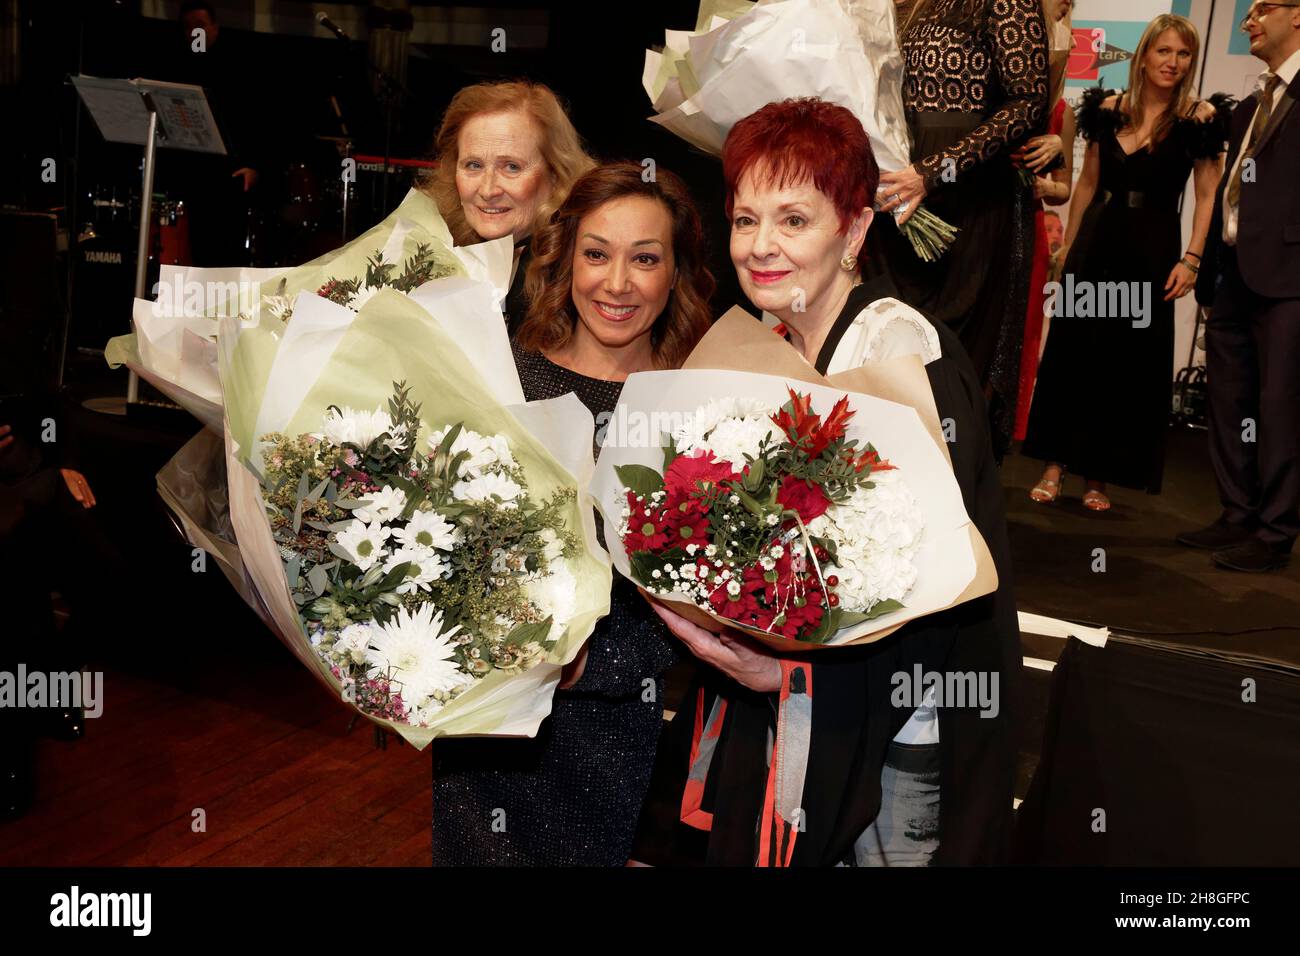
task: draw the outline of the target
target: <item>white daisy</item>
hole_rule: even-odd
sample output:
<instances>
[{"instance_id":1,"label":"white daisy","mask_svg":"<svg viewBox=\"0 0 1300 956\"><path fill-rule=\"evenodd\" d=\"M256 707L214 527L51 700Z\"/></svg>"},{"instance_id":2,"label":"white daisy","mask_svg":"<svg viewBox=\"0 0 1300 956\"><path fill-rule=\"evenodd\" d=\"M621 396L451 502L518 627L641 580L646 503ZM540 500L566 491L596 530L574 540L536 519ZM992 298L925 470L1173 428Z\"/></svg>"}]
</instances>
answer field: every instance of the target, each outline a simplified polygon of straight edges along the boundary
<instances>
[{"instance_id":1,"label":"white daisy","mask_svg":"<svg viewBox=\"0 0 1300 956\"><path fill-rule=\"evenodd\" d=\"M503 507L515 507L517 498L523 496L523 488L511 479L499 474L486 474L479 477L460 481L452 488L453 498L462 501L482 502L494 498L499 499Z\"/></svg>"},{"instance_id":2,"label":"white daisy","mask_svg":"<svg viewBox=\"0 0 1300 956\"><path fill-rule=\"evenodd\" d=\"M384 565L384 571L388 572L400 564L407 562L413 563L414 567L408 571L407 576L396 589L398 594L407 594L419 590L428 591L431 582L449 575L451 571L451 565L434 551L426 548L401 548L391 553Z\"/></svg>"},{"instance_id":3,"label":"white daisy","mask_svg":"<svg viewBox=\"0 0 1300 956\"><path fill-rule=\"evenodd\" d=\"M385 555L384 543L391 533L390 529L379 524L368 525L362 521L354 519L335 539L335 543L347 554L349 561L365 572L378 560L382 559Z\"/></svg>"},{"instance_id":4,"label":"white daisy","mask_svg":"<svg viewBox=\"0 0 1300 956\"><path fill-rule=\"evenodd\" d=\"M490 469L499 466L509 468L515 465L507 440L500 435L486 436L463 427L452 444L450 451L452 457L465 452L468 456L461 467L461 475L469 479L480 477ZM431 451L437 448L447 433L447 428L431 433L428 439L428 445Z\"/></svg>"},{"instance_id":5,"label":"white daisy","mask_svg":"<svg viewBox=\"0 0 1300 956\"><path fill-rule=\"evenodd\" d=\"M425 548L451 551L458 543L461 537L456 527L436 511L420 511L416 510L404 528L394 529L393 536L407 548Z\"/></svg>"},{"instance_id":6,"label":"white daisy","mask_svg":"<svg viewBox=\"0 0 1300 956\"><path fill-rule=\"evenodd\" d=\"M368 524L378 522L391 521L399 517L406 505L406 494L401 489L386 485L377 492L371 493L361 500L362 506L354 509L352 513L354 517Z\"/></svg>"},{"instance_id":7,"label":"white daisy","mask_svg":"<svg viewBox=\"0 0 1300 956\"><path fill-rule=\"evenodd\" d=\"M403 607L385 625L375 625L366 659L368 666L367 676L372 679L387 676L400 688L402 698L409 708L419 708L436 691L451 691L471 681L470 677L462 672L453 659L454 646L449 639L460 629L458 625L441 634L443 623L441 610L436 612L432 603L424 603L414 613Z\"/></svg>"}]
</instances>

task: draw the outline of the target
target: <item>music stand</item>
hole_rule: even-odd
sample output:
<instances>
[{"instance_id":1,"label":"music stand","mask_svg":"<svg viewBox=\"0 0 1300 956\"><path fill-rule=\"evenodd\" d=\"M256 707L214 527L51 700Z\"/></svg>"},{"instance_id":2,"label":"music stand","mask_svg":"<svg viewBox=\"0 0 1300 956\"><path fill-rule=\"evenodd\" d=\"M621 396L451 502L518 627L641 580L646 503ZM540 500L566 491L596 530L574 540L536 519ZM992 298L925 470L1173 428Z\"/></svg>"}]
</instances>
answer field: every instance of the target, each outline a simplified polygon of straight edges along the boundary
<instances>
[{"instance_id":1,"label":"music stand","mask_svg":"<svg viewBox=\"0 0 1300 956\"><path fill-rule=\"evenodd\" d=\"M79 75L70 79L106 141L144 146L144 163L136 269L135 298L146 298L148 247L156 148L162 147L223 155L228 153L204 91L198 86L143 79L108 79ZM126 403L136 403L138 394L138 377L132 370L129 374Z\"/></svg>"}]
</instances>

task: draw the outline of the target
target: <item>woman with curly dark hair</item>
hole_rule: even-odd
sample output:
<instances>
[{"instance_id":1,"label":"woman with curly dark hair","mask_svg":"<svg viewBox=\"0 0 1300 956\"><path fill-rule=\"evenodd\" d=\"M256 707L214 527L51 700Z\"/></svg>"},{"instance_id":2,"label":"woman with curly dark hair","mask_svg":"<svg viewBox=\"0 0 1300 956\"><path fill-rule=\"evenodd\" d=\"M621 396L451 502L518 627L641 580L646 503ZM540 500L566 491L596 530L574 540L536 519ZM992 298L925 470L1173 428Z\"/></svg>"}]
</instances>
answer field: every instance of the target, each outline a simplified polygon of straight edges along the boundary
<instances>
[{"instance_id":1,"label":"woman with curly dark hair","mask_svg":"<svg viewBox=\"0 0 1300 956\"><path fill-rule=\"evenodd\" d=\"M433 858L436 865L623 865L628 859L638 815L649 784L663 713L662 675L675 659L669 634L628 580L615 575L610 614L598 624L581 655L564 670L550 716L533 739L448 740L434 742ZM514 355L526 398L532 402L574 392L596 417L599 437L612 416L624 381L633 372L678 367L707 328L713 279L706 266L698 214L681 179L662 169L648 182L639 164L620 163L598 167L579 178L548 224L535 234L526 282L529 311L514 340Z\"/></svg>"}]
</instances>

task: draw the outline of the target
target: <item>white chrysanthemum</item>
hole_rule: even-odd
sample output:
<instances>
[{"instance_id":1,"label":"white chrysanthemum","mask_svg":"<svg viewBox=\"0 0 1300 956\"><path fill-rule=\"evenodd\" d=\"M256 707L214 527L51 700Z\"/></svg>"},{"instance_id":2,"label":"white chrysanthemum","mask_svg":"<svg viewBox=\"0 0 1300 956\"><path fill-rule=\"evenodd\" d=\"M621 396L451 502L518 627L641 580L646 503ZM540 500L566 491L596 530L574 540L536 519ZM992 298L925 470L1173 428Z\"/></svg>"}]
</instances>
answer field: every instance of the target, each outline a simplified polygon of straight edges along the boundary
<instances>
[{"instance_id":1,"label":"white chrysanthemum","mask_svg":"<svg viewBox=\"0 0 1300 956\"><path fill-rule=\"evenodd\" d=\"M758 458L761 440L769 436L779 440L781 432L767 416L759 417L742 417L725 419L718 423L708 435L705 445L712 453L715 460L728 462L737 470L743 469L747 462L746 456L752 459Z\"/></svg>"},{"instance_id":2,"label":"white chrysanthemum","mask_svg":"<svg viewBox=\"0 0 1300 956\"><path fill-rule=\"evenodd\" d=\"M399 517L406 505L405 491L385 484L378 492L371 493L361 500L363 504L352 511L353 517L369 524L391 521Z\"/></svg>"},{"instance_id":3,"label":"white chrysanthemum","mask_svg":"<svg viewBox=\"0 0 1300 956\"><path fill-rule=\"evenodd\" d=\"M293 298L287 295L269 295L262 298L263 307L273 316L278 319L282 319L292 311ZM251 323L243 323L246 325Z\"/></svg>"},{"instance_id":4,"label":"white chrysanthemum","mask_svg":"<svg viewBox=\"0 0 1300 956\"><path fill-rule=\"evenodd\" d=\"M450 452L453 457L462 453L469 455L461 467L461 475L469 479L480 477L495 467L512 468L515 463L507 440L500 435L486 436L463 427L451 447ZM447 428L431 433L427 441L430 451L437 449L447 432Z\"/></svg>"},{"instance_id":5,"label":"white chrysanthemum","mask_svg":"<svg viewBox=\"0 0 1300 956\"><path fill-rule=\"evenodd\" d=\"M725 419L754 419L765 418L771 412L764 403L756 399L742 398L715 399L687 414L683 423L673 431L674 445L680 453L687 453L701 447L708 447L707 440L711 432Z\"/></svg>"},{"instance_id":6,"label":"white chrysanthemum","mask_svg":"<svg viewBox=\"0 0 1300 956\"><path fill-rule=\"evenodd\" d=\"M414 548L404 547L392 552L384 565L384 571L388 572L403 562L412 562L415 566L396 589L398 594L407 594L419 590L428 591L432 582L450 574L452 566L433 550L428 548Z\"/></svg>"},{"instance_id":7,"label":"white chrysanthemum","mask_svg":"<svg viewBox=\"0 0 1300 956\"><path fill-rule=\"evenodd\" d=\"M347 554L348 560L364 572L386 555L384 545L390 534L390 529L377 523L369 525L360 520L354 519L335 539L335 543Z\"/></svg>"},{"instance_id":8,"label":"white chrysanthemum","mask_svg":"<svg viewBox=\"0 0 1300 956\"><path fill-rule=\"evenodd\" d=\"M451 551L458 543L461 537L456 527L436 511L420 511L416 510L404 528L394 529L393 536L407 548L425 548Z\"/></svg>"},{"instance_id":9,"label":"white chrysanthemum","mask_svg":"<svg viewBox=\"0 0 1300 956\"><path fill-rule=\"evenodd\" d=\"M405 423L396 424L389 430L390 435L385 443L392 451L400 453L408 446L413 439L409 424Z\"/></svg>"},{"instance_id":10,"label":"white chrysanthemum","mask_svg":"<svg viewBox=\"0 0 1300 956\"><path fill-rule=\"evenodd\" d=\"M458 625L441 634L443 622L441 610L436 612L432 603L425 603L413 612L403 607L386 624L373 626L371 645L366 656L368 678L388 677L400 690L403 701L411 708L420 708L435 691L451 691L471 681L453 660L454 646L449 639L460 629Z\"/></svg>"},{"instance_id":11,"label":"white chrysanthemum","mask_svg":"<svg viewBox=\"0 0 1300 956\"><path fill-rule=\"evenodd\" d=\"M901 601L916 583L917 573L914 558L921 544L925 522L915 499L898 471L884 471L871 474L874 489L858 488L846 502L835 505L808 525L811 535L828 537L836 543L839 559L835 572L840 580L837 590L842 608L865 612L880 601L890 599Z\"/></svg>"},{"instance_id":12,"label":"white chrysanthemum","mask_svg":"<svg viewBox=\"0 0 1300 956\"><path fill-rule=\"evenodd\" d=\"M526 582L525 589L528 598L544 615L552 617L552 626L545 640L551 643L559 638L576 611L576 579L566 564L561 562L555 564L547 574L540 575Z\"/></svg>"},{"instance_id":13,"label":"white chrysanthemum","mask_svg":"<svg viewBox=\"0 0 1300 956\"><path fill-rule=\"evenodd\" d=\"M347 305L351 310L359 312L365 304L379 292L381 286L361 286L358 290L349 300Z\"/></svg>"},{"instance_id":14,"label":"white chrysanthemum","mask_svg":"<svg viewBox=\"0 0 1300 956\"><path fill-rule=\"evenodd\" d=\"M454 498L461 501L482 502L495 498L499 499L503 507L516 507L516 500L523 495L523 487L501 474L486 474L476 478L460 481L453 487L452 492Z\"/></svg>"},{"instance_id":15,"label":"white chrysanthemum","mask_svg":"<svg viewBox=\"0 0 1300 956\"><path fill-rule=\"evenodd\" d=\"M347 442L364 449L379 435L393 428L393 422L389 414L378 407L372 412L355 410L345 405L341 410L331 408L323 421L321 437L337 446Z\"/></svg>"},{"instance_id":16,"label":"white chrysanthemum","mask_svg":"<svg viewBox=\"0 0 1300 956\"><path fill-rule=\"evenodd\" d=\"M336 638L334 649L337 654L350 656L353 662L360 664L365 663L366 653L372 634L372 627L369 623L350 624L339 633Z\"/></svg>"},{"instance_id":17,"label":"white chrysanthemum","mask_svg":"<svg viewBox=\"0 0 1300 956\"><path fill-rule=\"evenodd\" d=\"M552 529L546 528L539 533L543 543L542 559L548 566L561 558L565 547L564 543Z\"/></svg>"}]
</instances>

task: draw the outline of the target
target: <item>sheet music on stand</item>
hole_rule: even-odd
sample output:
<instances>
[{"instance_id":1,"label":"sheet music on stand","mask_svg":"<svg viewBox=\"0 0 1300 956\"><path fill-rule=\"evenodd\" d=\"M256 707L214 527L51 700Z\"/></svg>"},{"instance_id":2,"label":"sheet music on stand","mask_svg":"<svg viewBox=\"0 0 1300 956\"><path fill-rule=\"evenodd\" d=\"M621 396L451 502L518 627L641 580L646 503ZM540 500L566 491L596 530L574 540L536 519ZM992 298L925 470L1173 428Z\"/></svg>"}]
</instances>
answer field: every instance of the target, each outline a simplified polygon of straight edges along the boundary
<instances>
[{"instance_id":1,"label":"sheet music on stand","mask_svg":"<svg viewBox=\"0 0 1300 956\"><path fill-rule=\"evenodd\" d=\"M71 80L106 141L146 146L149 112L142 97L150 96L158 115L159 147L225 155L227 151L204 91L198 86L143 79L109 79L75 75Z\"/></svg>"},{"instance_id":2,"label":"sheet music on stand","mask_svg":"<svg viewBox=\"0 0 1300 956\"><path fill-rule=\"evenodd\" d=\"M69 78L106 141L143 146L144 153L139 230L136 261L135 298L145 299L149 246L149 232L156 152L158 147L221 155L228 153L203 89L199 86L142 79L107 79L81 75ZM128 388L123 410L137 402L138 378L133 369L128 376Z\"/></svg>"}]
</instances>

